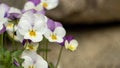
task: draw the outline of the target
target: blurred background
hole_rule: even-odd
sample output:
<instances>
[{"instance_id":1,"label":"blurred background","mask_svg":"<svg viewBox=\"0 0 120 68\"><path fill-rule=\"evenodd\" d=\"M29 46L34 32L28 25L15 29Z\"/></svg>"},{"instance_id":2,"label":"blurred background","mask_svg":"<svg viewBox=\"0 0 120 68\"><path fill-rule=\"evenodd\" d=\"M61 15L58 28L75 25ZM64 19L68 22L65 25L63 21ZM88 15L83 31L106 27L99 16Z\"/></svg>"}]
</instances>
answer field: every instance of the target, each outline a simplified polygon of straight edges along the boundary
<instances>
[{"instance_id":1,"label":"blurred background","mask_svg":"<svg viewBox=\"0 0 120 68\"><path fill-rule=\"evenodd\" d=\"M79 47L78 48L75 52L71 52L65 49L64 50L61 61L60 66L61 64L61 68L120 68L120 27L120 4L120 0L60 0L60 4L54 9L49 11L48 10L46 15L51 18L58 21L61 21L64 26L66 30L68 35L72 35L77 39L79 43ZM17 7L21 9L22 9L26 0L2 0L0 1L8 4L11 6ZM53 49L49 54L50 58L48 59L53 62L56 62L56 56L58 56L59 48L59 46L55 44L50 44L50 48L54 48Z\"/></svg>"}]
</instances>

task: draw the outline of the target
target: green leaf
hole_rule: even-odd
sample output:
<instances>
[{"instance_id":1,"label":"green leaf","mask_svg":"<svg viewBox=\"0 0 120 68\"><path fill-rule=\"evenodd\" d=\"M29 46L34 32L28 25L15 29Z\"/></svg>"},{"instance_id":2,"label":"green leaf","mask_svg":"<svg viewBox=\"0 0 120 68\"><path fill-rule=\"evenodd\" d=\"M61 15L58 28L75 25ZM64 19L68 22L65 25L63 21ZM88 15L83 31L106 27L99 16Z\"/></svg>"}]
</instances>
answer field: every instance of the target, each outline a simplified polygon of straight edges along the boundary
<instances>
[{"instance_id":1,"label":"green leaf","mask_svg":"<svg viewBox=\"0 0 120 68\"><path fill-rule=\"evenodd\" d=\"M16 50L18 51L13 51L12 56L13 57L18 57L22 54L23 50Z\"/></svg>"},{"instance_id":2,"label":"green leaf","mask_svg":"<svg viewBox=\"0 0 120 68\"><path fill-rule=\"evenodd\" d=\"M55 68L54 64L50 62L49 65L50 68Z\"/></svg>"}]
</instances>

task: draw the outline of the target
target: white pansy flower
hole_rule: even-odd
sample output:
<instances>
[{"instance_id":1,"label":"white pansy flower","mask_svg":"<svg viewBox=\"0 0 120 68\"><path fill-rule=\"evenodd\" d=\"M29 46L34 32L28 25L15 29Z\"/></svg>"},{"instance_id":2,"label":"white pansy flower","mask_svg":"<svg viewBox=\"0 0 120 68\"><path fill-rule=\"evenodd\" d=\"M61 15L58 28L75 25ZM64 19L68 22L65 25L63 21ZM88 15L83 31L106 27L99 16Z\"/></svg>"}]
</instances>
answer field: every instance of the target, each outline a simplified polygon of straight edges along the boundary
<instances>
[{"instance_id":1,"label":"white pansy flower","mask_svg":"<svg viewBox=\"0 0 120 68\"><path fill-rule=\"evenodd\" d=\"M9 7L8 6L4 4L0 4L0 10L1 8L0 15L0 33L1 35L4 31L5 33L6 28L5 28L4 24L8 22L8 18L6 16L7 12L9 9Z\"/></svg>"},{"instance_id":2,"label":"white pansy flower","mask_svg":"<svg viewBox=\"0 0 120 68\"><path fill-rule=\"evenodd\" d=\"M42 34L43 35L44 34L47 27L46 23L46 19L45 16L44 16L41 14L35 14L31 12L27 12L25 13L24 13L20 20L18 24L18 32L19 30L18 34L19 32L23 37L24 35L24 39L29 39L33 41L34 42L40 42L43 38Z\"/></svg>"},{"instance_id":3,"label":"white pansy flower","mask_svg":"<svg viewBox=\"0 0 120 68\"><path fill-rule=\"evenodd\" d=\"M48 65L46 61L39 55L35 52L33 51L24 51L21 57L21 58L25 59L23 63L22 64L23 67L26 68L48 68Z\"/></svg>"},{"instance_id":4,"label":"white pansy flower","mask_svg":"<svg viewBox=\"0 0 120 68\"><path fill-rule=\"evenodd\" d=\"M58 6L59 0L41 0L41 4L45 9L50 10Z\"/></svg>"},{"instance_id":5,"label":"white pansy flower","mask_svg":"<svg viewBox=\"0 0 120 68\"><path fill-rule=\"evenodd\" d=\"M75 51L77 49L78 45L78 41L76 40L71 36L67 36L63 39L65 39L64 42L65 48L71 51Z\"/></svg>"},{"instance_id":6,"label":"white pansy flower","mask_svg":"<svg viewBox=\"0 0 120 68\"><path fill-rule=\"evenodd\" d=\"M44 34L47 39L51 42L59 42L59 43L63 42L63 38L66 34L66 32L64 28L63 28L61 23L53 21L54 20L49 19L47 25L48 25L48 29L47 29L45 34Z\"/></svg>"}]
</instances>

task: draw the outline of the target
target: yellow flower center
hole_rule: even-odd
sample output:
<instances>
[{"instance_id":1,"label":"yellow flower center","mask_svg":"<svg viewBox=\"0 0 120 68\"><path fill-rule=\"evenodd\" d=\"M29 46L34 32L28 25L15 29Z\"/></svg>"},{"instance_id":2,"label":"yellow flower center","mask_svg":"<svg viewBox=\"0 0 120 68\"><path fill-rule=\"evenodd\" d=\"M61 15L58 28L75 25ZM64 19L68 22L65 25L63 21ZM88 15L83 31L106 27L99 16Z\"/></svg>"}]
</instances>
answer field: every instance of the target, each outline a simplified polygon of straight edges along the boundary
<instances>
[{"instance_id":1,"label":"yellow flower center","mask_svg":"<svg viewBox=\"0 0 120 68\"><path fill-rule=\"evenodd\" d=\"M9 28L13 28L13 24L12 23L8 23L7 26Z\"/></svg>"},{"instance_id":2,"label":"yellow flower center","mask_svg":"<svg viewBox=\"0 0 120 68\"><path fill-rule=\"evenodd\" d=\"M52 40L57 40L57 38L55 34L52 34L51 36Z\"/></svg>"},{"instance_id":3,"label":"yellow flower center","mask_svg":"<svg viewBox=\"0 0 120 68\"><path fill-rule=\"evenodd\" d=\"M27 49L34 50L34 49L33 45L29 45L25 48Z\"/></svg>"},{"instance_id":4,"label":"yellow flower center","mask_svg":"<svg viewBox=\"0 0 120 68\"><path fill-rule=\"evenodd\" d=\"M29 32L29 34L30 36L35 37L36 35L36 31L32 30Z\"/></svg>"},{"instance_id":5,"label":"yellow flower center","mask_svg":"<svg viewBox=\"0 0 120 68\"><path fill-rule=\"evenodd\" d=\"M45 1L43 4L44 9L45 8L49 7L48 6L48 5Z\"/></svg>"},{"instance_id":6,"label":"yellow flower center","mask_svg":"<svg viewBox=\"0 0 120 68\"><path fill-rule=\"evenodd\" d=\"M73 51L77 48L75 46L71 45L69 45L68 48L69 50Z\"/></svg>"},{"instance_id":7,"label":"yellow flower center","mask_svg":"<svg viewBox=\"0 0 120 68\"><path fill-rule=\"evenodd\" d=\"M29 68L35 68L33 64L32 66L27 67Z\"/></svg>"}]
</instances>

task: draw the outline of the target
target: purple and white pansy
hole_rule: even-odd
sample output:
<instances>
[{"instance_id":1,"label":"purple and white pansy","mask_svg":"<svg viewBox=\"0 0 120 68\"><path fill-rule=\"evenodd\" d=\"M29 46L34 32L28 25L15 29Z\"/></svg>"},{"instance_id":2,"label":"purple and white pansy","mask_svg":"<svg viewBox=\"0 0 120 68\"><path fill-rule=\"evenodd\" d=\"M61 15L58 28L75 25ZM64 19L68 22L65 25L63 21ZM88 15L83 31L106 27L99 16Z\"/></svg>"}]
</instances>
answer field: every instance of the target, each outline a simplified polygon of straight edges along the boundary
<instances>
[{"instance_id":1,"label":"purple and white pansy","mask_svg":"<svg viewBox=\"0 0 120 68\"><path fill-rule=\"evenodd\" d=\"M2 9L0 12L0 20L1 18L0 23L0 34L1 34L6 31L5 23L9 22L8 21L8 19L6 15L7 15L7 10L8 12L9 8L6 4L1 3L3 4L0 4L0 9Z\"/></svg>"},{"instance_id":2,"label":"purple and white pansy","mask_svg":"<svg viewBox=\"0 0 120 68\"><path fill-rule=\"evenodd\" d=\"M61 23L54 21L50 19L48 19L47 25L48 27L45 34L43 35L51 42L56 42L60 43L63 42L63 39L66 34L66 32Z\"/></svg>"},{"instance_id":3,"label":"purple and white pansy","mask_svg":"<svg viewBox=\"0 0 120 68\"><path fill-rule=\"evenodd\" d=\"M26 68L48 68L48 63L39 55L34 51L29 51L25 50L25 52L24 50L21 57L22 59L23 57L24 61L22 64L23 67Z\"/></svg>"},{"instance_id":4,"label":"purple and white pansy","mask_svg":"<svg viewBox=\"0 0 120 68\"><path fill-rule=\"evenodd\" d=\"M47 21L45 17L46 16L44 16L41 14L34 14L34 13L30 11L25 13L24 13L21 18L18 24L18 34L19 32L21 36L22 35L24 38L25 39L29 39L34 42L38 42L42 41L43 37L43 33L44 34L47 27L46 22Z\"/></svg>"},{"instance_id":5,"label":"purple and white pansy","mask_svg":"<svg viewBox=\"0 0 120 68\"><path fill-rule=\"evenodd\" d=\"M73 37L74 36L66 36L64 39L64 44L65 48L71 51L75 51L77 49L78 45L77 39L76 41Z\"/></svg>"},{"instance_id":6,"label":"purple and white pansy","mask_svg":"<svg viewBox=\"0 0 120 68\"><path fill-rule=\"evenodd\" d=\"M50 10L56 8L59 2L59 0L27 0L33 2L37 9L38 5L40 8L40 6L44 9ZM32 3L31 6L33 7Z\"/></svg>"},{"instance_id":7,"label":"purple and white pansy","mask_svg":"<svg viewBox=\"0 0 120 68\"><path fill-rule=\"evenodd\" d=\"M24 48L25 50L23 52L21 56L22 59L24 59L22 66L25 68L48 68L48 64L41 56L37 54L37 50L39 46L39 42L40 42L45 38L50 42L54 42L59 43L67 49L71 51L75 51L76 50L78 46L78 42L71 36L64 36L66 35L66 31L61 23L48 18L45 15L46 10L50 10L56 8L59 2L59 0L28 0L25 4L24 8L21 10L14 7L9 7L8 5L1 3L0 6L0 34L3 34L6 30L8 34L14 40L21 42L22 44L23 42ZM16 59L13 62L15 65L19 67L21 64L18 63ZM47 49L46 51L46 61L47 59Z\"/></svg>"}]
</instances>

